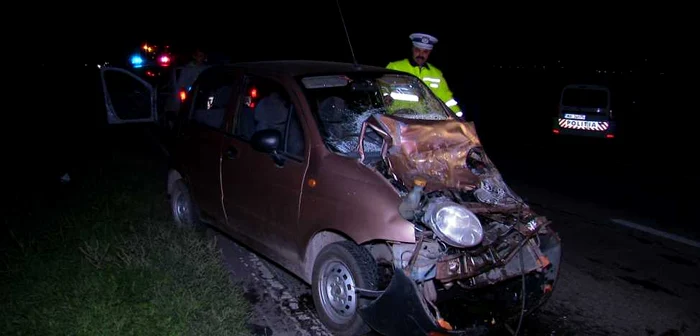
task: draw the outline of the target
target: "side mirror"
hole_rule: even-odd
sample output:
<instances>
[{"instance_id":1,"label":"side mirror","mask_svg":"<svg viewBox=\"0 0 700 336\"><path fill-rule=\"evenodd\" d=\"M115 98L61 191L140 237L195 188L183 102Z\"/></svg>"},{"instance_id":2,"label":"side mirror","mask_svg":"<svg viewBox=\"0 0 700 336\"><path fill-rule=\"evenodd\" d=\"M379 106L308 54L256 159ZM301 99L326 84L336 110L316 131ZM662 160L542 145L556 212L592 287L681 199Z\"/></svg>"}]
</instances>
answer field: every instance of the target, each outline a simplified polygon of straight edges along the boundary
<instances>
[{"instance_id":1,"label":"side mirror","mask_svg":"<svg viewBox=\"0 0 700 336\"><path fill-rule=\"evenodd\" d=\"M281 139L281 134L278 130L274 129L266 129L255 132L251 138L251 146L257 151L270 154L276 152L279 147Z\"/></svg>"},{"instance_id":2,"label":"side mirror","mask_svg":"<svg viewBox=\"0 0 700 336\"><path fill-rule=\"evenodd\" d=\"M282 168L285 162L285 158L276 151L279 149L281 139L282 137L281 132L275 129L266 129L255 132L251 138L251 145L254 150L265 153L270 154L277 167Z\"/></svg>"}]
</instances>

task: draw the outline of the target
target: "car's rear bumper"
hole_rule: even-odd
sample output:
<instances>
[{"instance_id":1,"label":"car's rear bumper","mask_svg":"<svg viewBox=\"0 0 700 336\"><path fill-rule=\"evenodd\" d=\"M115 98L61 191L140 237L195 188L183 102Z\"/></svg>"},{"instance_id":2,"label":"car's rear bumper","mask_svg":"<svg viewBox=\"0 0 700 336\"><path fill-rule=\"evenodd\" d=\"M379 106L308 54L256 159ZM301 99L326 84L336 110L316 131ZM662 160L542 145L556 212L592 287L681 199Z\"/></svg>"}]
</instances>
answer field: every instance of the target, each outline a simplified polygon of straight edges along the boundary
<instances>
[{"instance_id":1,"label":"car's rear bumper","mask_svg":"<svg viewBox=\"0 0 700 336\"><path fill-rule=\"evenodd\" d=\"M556 135L566 135L586 137L601 138L605 138L610 139L615 138L616 130L616 125L615 121L608 121L608 126L605 130L583 129L579 129L573 128L563 127L559 125L559 118L555 118L553 124L552 133Z\"/></svg>"},{"instance_id":2,"label":"car's rear bumper","mask_svg":"<svg viewBox=\"0 0 700 336\"><path fill-rule=\"evenodd\" d=\"M595 131L579 130L563 128L554 129L554 134L559 135L563 135L580 136L584 137L603 138L614 138L614 133L609 131Z\"/></svg>"}]
</instances>

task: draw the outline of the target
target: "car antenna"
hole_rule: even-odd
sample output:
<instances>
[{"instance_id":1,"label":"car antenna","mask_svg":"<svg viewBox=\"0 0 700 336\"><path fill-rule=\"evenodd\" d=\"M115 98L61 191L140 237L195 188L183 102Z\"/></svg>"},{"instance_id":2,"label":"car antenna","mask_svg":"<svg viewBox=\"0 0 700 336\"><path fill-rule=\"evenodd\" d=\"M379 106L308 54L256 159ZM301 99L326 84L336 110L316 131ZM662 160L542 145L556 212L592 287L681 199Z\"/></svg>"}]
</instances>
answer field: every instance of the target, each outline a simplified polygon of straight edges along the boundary
<instances>
[{"instance_id":1,"label":"car antenna","mask_svg":"<svg viewBox=\"0 0 700 336\"><path fill-rule=\"evenodd\" d=\"M347 41L350 49L353 61L354 64L356 68L360 67L355 56L346 24L344 18L339 1L340 0L336 0L336 2L341 19L345 32Z\"/></svg>"}]
</instances>

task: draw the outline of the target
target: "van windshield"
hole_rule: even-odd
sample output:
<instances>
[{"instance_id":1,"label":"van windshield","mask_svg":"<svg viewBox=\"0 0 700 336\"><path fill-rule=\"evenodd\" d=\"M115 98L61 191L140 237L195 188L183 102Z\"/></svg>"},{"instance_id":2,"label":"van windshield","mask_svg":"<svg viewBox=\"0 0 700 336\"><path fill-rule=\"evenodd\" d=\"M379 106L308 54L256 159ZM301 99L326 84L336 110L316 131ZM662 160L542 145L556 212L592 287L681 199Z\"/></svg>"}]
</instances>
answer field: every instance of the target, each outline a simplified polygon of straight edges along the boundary
<instances>
[{"instance_id":1,"label":"van windshield","mask_svg":"<svg viewBox=\"0 0 700 336\"><path fill-rule=\"evenodd\" d=\"M608 108L608 91L597 89L580 89L572 88L564 90L562 101L562 105L567 107L590 108Z\"/></svg>"},{"instance_id":2,"label":"van windshield","mask_svg":"<svg viewBox=\"0 0 700 336\"><path fill-rule=\"evenodd\" d=\"M392 115L404 118L427 120L447 120L453 118L444 103L434 96L426 85L416 77L405 75L360 72L356 73L306 77L300 78L307 99L319 123L321 133L327 145L334 151L344 154L351 154L357 147L362 124L373 115L378 114ZM369 133L365 145L365 153L380 152L382 143L382 139Z\"/></svg>"}]
</instances>

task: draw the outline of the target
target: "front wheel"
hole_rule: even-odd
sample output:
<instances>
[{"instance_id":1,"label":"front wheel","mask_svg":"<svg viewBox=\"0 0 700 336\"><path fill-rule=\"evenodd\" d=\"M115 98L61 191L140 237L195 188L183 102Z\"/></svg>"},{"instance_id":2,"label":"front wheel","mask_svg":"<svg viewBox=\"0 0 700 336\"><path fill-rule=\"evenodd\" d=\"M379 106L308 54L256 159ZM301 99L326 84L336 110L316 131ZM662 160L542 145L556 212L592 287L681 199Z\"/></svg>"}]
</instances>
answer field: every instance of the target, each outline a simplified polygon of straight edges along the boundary
<instances>
[{"instance_id":1,"label":"front wheel","mask_svg":"<svg viewBox=\"0 0 700 336\"><path fill-rule=\"evenodd\" d=\"M365 249L348 240L328 245L319 254L314 265L312 284L313 299L321 321L333 334L346 336L355 335L362 335L368 333L370 329L359 314L359 309L369 301L359 298L355 290L356 286L363 289L376 290L378 281L377 265L371 254Z\"/></svg>"}]
</instances>

